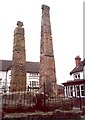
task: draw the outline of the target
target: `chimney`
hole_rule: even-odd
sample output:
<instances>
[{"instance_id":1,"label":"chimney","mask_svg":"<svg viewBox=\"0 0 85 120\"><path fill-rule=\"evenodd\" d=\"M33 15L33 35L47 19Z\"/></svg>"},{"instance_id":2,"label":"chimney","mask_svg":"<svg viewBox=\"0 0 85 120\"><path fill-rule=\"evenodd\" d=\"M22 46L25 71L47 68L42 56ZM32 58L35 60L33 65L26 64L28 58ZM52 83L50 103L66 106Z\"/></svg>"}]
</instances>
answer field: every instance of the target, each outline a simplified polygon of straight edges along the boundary
<instances>
[{"instance_id":1,"label":"chimney","mask_svg":"<svg viewBox=\"0 0 85 120\"><path fill-rule=\"evenodd\" d=\"M81 60L80 56L76 56L75 59L76 67L79 66L80 62L81 64Z\"/></svg>"}]
</instances>

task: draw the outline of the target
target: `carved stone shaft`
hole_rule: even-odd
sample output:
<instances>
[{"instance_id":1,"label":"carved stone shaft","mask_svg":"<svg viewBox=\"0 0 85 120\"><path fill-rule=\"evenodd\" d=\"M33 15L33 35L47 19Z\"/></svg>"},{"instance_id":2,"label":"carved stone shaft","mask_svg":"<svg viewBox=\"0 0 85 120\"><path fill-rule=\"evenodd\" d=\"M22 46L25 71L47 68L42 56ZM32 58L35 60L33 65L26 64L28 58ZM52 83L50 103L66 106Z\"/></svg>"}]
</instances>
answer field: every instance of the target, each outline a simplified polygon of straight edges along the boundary
<instances>
[{"instance_id":1,"label":"carved stone shaft","mask_svg":"<svg viewBox=\"0 0 85 120\"><path fill-rule=\"evenodd\" d=\"M13 52L12 67L11 79L10 86L10 90L11 92L16 91L25 91L26 89L26 60L25 47L25 43L24 32L24 28L22 28L23 24L22 22L18 21L17 23L18 27L15 28L14 33L14 39L13 48Z\"/></svg>"},{"instance_id":2,"label":"carved stone shaft","mask_svg":"<svg viewBox=\"0 0 85 120\"><path fill-rule=\"evenodd\" d=\"M44 5L42 5L42 13L41 28L41 38L40 53L40 79L39 77L40 86L44 85L45 82L45 92L48 94L53 94L57 95L57 83L56 76L55 67L55 63L53 49L53 47L52 38L51 33L52 35L51 30L50 16L49 12L50 8L48 6ZM44 92L43 86L42 89L40 91L41 93Z\"/></svg>"}]
</instances>

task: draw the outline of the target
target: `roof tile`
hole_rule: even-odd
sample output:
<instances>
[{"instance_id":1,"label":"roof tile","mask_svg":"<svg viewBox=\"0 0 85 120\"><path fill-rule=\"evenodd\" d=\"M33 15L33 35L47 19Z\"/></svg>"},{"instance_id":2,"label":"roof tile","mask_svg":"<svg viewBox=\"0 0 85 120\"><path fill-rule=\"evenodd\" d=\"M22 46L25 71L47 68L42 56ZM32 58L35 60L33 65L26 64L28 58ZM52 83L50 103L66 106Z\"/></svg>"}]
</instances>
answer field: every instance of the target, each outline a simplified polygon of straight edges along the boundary
<instances>
[{"instance_id":1,"label":"roof tile","mask_svg":"<svg viewBox=\"0 0 85 120\"><path fill-rule=\"evenodd\" d=\"M27 60L26 65L26 71L29 73L39 73L39 62L28 62ZM0 60L0 71L8 71L6 70L11 69L12 65L12 61L10 60Z\"/></svg>"}]
</instances>

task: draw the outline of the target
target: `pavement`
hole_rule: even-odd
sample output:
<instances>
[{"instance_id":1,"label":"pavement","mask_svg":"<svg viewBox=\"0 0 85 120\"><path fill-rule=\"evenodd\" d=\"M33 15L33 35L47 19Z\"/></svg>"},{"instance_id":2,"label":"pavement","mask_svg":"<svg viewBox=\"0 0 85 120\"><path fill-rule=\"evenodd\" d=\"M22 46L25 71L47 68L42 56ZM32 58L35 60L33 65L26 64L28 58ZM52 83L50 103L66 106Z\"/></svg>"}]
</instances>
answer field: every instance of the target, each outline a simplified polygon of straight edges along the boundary
<instances>
[{"instance_id":1,"label":"pavement","mask_svg":"<svg viewBox=\"0 0 85 120\"><path fill-rule=\"evenodd\" d=\"M20 118L30 116L40 115L44 116L49 115L49 116L53 114L53 111L48 112L35 111L33 112L18 113L8 113L10 114L5 113L4 118ZM73 108L72 110L64 111L62 112L65 113L73 113L82 114L82 111L78 108ZM84 118L84 120L85 120L85 119Z\"/></svg>"}]
</instances>

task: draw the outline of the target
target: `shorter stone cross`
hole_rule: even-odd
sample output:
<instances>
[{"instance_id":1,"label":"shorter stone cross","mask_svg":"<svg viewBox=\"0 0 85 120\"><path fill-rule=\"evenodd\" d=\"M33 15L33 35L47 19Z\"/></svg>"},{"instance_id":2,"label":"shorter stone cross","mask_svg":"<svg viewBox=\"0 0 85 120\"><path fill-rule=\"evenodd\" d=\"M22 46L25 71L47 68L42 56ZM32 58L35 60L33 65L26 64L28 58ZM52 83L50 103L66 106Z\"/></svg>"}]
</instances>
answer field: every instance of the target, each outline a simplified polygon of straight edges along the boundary
<instances>
[{"instance_id":1,"label":"shorter stone cross","mask_svg":"<svg viewBox=\"0 0 85 120\"><path fill-rule=\"evenodd\" d=\"M23 22L19 21L18 20L17 25L18 27L22 27L23 26Z\"/></svg>"}]
</instances>

